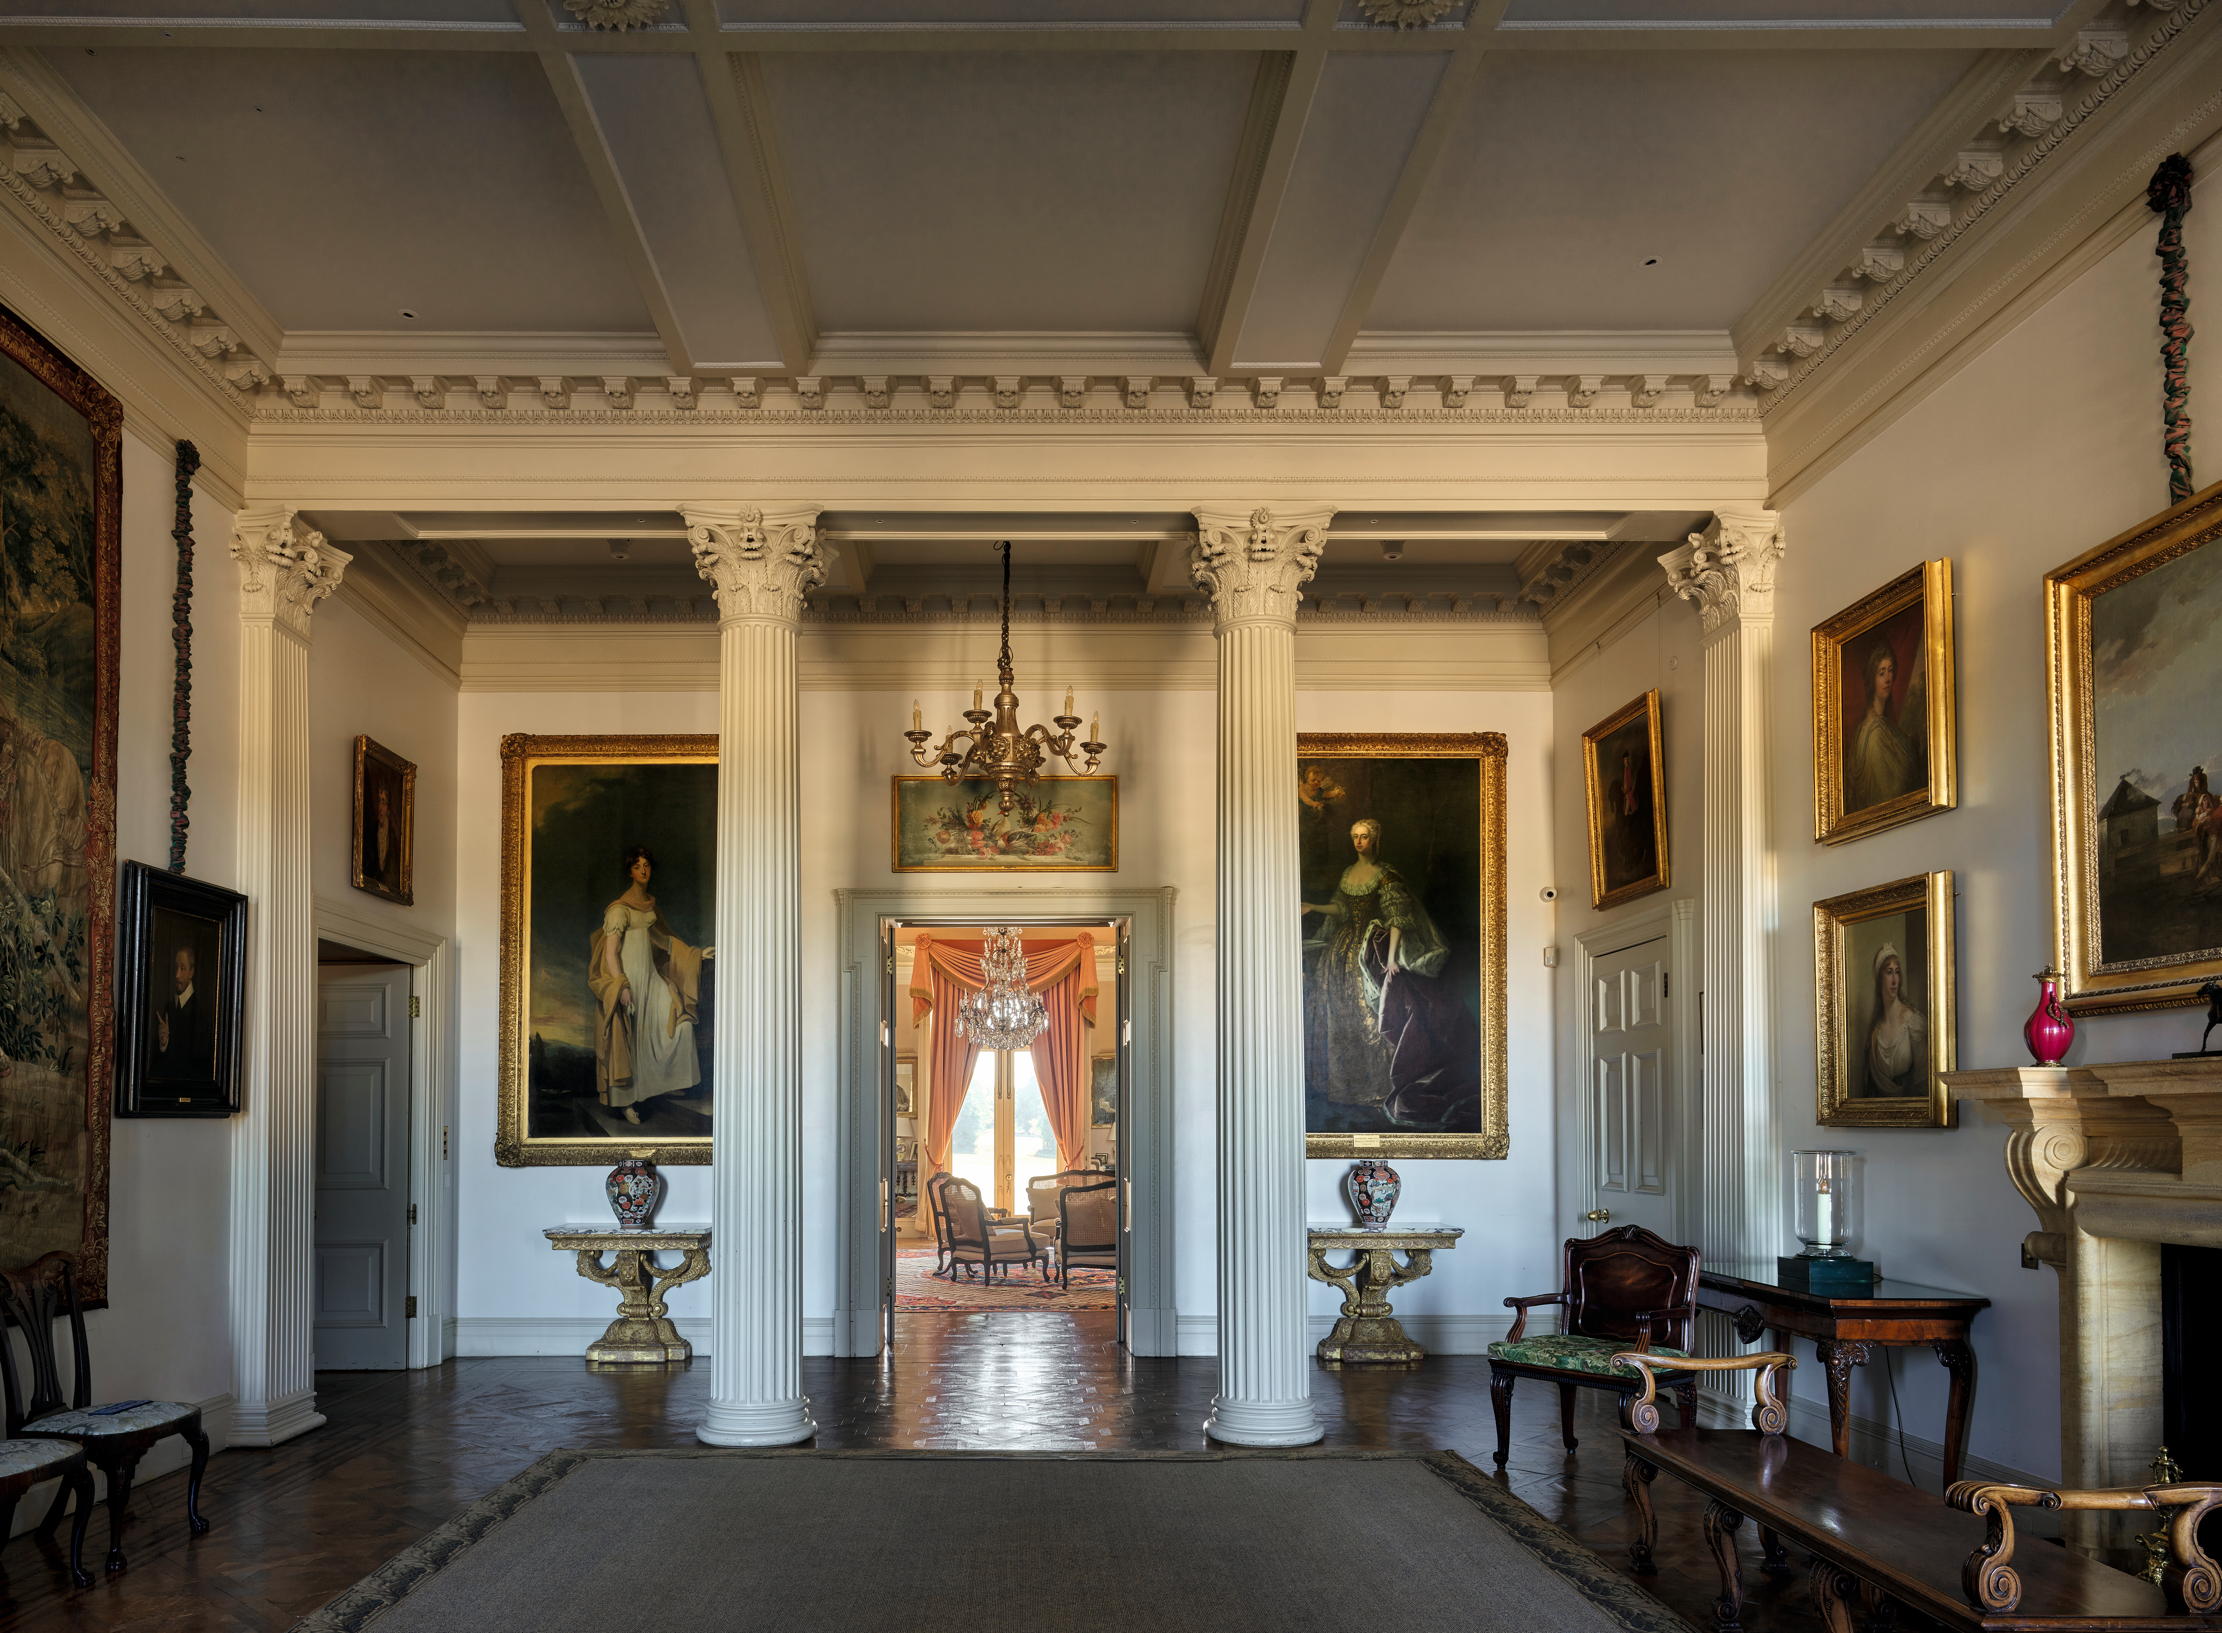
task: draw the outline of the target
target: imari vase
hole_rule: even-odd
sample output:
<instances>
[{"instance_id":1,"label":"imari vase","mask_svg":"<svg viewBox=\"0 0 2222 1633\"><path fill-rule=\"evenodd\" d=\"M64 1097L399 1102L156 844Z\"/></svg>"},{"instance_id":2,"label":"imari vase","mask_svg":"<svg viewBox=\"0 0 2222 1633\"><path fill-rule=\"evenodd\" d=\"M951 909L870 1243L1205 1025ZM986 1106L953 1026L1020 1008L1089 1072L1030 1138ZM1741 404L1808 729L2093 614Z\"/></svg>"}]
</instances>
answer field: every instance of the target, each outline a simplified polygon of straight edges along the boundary
<instances>
[{"instance_id":1,"label":"imari vase","mask_svg":"<svg viewBox=\"0 0 2222 1633\"><path fill-rule=\"evenodd\" d=\"M1401 1180L1396 1171L1382 1160L1367 1158L1354 1164L1347 1177L1347 1184L1359 1224L1368 1230L1385 1230L1401 1191Z\"/></svg>"},{"instance_id":2,"label":"imari vase","mask_svg":"<svg viewBox=\"0 0 2222 1633\"><path fill-rule=\"evenodd\" d=\"M648 1230L660 1186L660 1178L651 1162L639 1156L626 1156L612 1169L606 1179L607 1196L621 1230Z\"/></svg>"}]
</instances>

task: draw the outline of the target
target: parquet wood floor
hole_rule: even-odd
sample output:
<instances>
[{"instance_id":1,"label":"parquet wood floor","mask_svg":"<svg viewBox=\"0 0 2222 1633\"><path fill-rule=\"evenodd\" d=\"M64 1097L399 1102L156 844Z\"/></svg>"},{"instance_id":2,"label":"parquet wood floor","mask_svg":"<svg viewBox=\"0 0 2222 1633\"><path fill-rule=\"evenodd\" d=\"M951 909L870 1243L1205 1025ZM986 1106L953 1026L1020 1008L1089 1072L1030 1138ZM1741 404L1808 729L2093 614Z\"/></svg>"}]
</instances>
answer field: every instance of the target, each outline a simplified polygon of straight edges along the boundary
<instances>
[{"instance_id":1,"label":"parquet wood floor","mask_svg":"<svg viewBox=\"0 0 2222 1633\"><path fill-rule=\"evenodd\" d=\"M279 1633L467 1502L556 1448L691 1446L709 1384L708 1367L593 1372L569 1358L469 1359L418 1373L322 1374L318 1387L328 1425L278 1449L229 1451L213 1461L202 1503L215 1529L191 1540L182 1521L182 1475L150 1481L133 1493L129 1572L72 1593L31 1537L0 1551L0 1629ZM1211 1359L1141 1360L1117 1350L1110 1314L922 1312L900 1316L894 1354L878 1361L806 1359L804 1378L826 1447L1010 1449L1199 1449L1217 1370ZM1313 1389L1331 1447L1455 1449L1486 1470L1493 1448L1486 1361L1478 1357L1435 1357L1416 1370L1320 1370ZM1558 1446L1556 1392L1527 1383L1517 1393L1509 1488L1620 1566L1629 1532L1607 1394L1580 1391L1580 1451L1569 1459ZM1659 1481L1661 1574L1647 1584L1696 1628L1710 1628L1714 1576L1700 1533L1700 1505L1669 1480ZM1802 1568L1784 1580L1764 1576L1748 1558L1745 1624L1754 1633L1814 1633ZM105 1516L95 1517L87 1557L104 1547Z\"/></svg>"}]
</instances>

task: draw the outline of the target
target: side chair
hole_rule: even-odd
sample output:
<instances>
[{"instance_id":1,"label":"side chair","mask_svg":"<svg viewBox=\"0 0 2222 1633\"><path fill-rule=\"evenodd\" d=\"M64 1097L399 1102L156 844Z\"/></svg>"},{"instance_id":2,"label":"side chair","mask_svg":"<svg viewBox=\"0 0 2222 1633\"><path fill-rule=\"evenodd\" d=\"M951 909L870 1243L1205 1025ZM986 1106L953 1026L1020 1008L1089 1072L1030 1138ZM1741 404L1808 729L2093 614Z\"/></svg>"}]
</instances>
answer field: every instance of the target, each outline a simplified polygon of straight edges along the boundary
<instances>
[{"instance_id":1,"label":"side chair","mask_svg":"<svg viewBox=\"0 0 2222 1633\"><path fill-rule=\"evenodd\" d=\"M13 1517L20 1499L34 1487L56 1477L64 1482L41 1534L49 1533L62 1507L73 1495L76 1500L69 1541L68 1574L78 1588L90 1587L93 1579L82 1565L83 1542L94 1501L94 1489L83 1451L66 1442L25 1438L0 1440L0 1543L12 1535Z\"/></svg>"},{"instance_id":2,"label":"side chair","mask_svg":"<svg viewBox=\"0 0 2222 1633\"><path fill-rule=\"evenodd\" d=\"M962 1267L976 1266L985 1282L1000 1268L1006 1276L1013 1264L1031 1264L1045 1283L1048 1275L1047 1248L1036 1240L1024 1215L1014 1218L993 1217L978 1188L962 1178L951 1176L941 1193L948 1222L952 1281Z\"/></svg>"},{"instance_id":3,"label":"side chair","mask_svg":"<svg viewBox=\"0 0 2222 1633\"><path fill-rule=\"evenodd\" d=\"M1622 1351L1685 1358L1695 1320L1700 1258L1697 1247L1673 1245L1643 1227L1625 1224L1592 1237L1565 1240L1562 1287L1555 1293L1504 1300L1518 1314L1506 1338L1488 1345L1499 1468L1508 1461L1511 1399L1516 1381L1523 1376L1555 1383L1559 1388L1562 1442L1569 1454L1578 1447L1573 1428L1577 1387L1605 1388L1625 1396L1647 1387L1638 1371L1614 1359ZM1530 1309L1553 1305L1564 1307L1559 1334L1525 1337ZM1684 1424L1696 1423L1696 1377L1686 1375L1671 1383Z\"/></svg>"},{"instance_id":4,"label":"side chair","mask_svg":"<svg viewBox=\"0 0 2222 1633\"><path fill-rule=\"evenodd\" d=\"M30 1360L31 1388L26 1400L11 1346L0 1342L0 1386L4 1386L8 1438L68 1443L107 1478L110 1542L105 1568L112 1573L127 1567L122 1542L133 1473L148 1450L170 1436L182 1437L192 1452L185 1493L190 1533L204 1535L211 1527L199 1511L199 1494L210 1451L197 1405L141 1399L93 1405L88 1341L72 1256L55 1251L15 1271L0 1272L0 1317L21 1329ZM56 1320L68 1322L72 1351L72 1391L65 1406L55 1345ZM72 1488L66 1483L40 1527L49 1533L62 1516ZM85 1509L81 1504L77 1533L82 1536Z\"/></svg>"},{"instance_id":5,"label":"side chair","mask_svg":"<svg viewBox=\"0 0 2222 1633\"><path fill-rule=\"evenodd\" d=\"M1073 1267L1118 1268L1116 1180L1107 1176L1095 1183L1064 1188L1058 1196L1058 1228L1060 1283L1068 1288Z\"/></svg>"}]
</instances>

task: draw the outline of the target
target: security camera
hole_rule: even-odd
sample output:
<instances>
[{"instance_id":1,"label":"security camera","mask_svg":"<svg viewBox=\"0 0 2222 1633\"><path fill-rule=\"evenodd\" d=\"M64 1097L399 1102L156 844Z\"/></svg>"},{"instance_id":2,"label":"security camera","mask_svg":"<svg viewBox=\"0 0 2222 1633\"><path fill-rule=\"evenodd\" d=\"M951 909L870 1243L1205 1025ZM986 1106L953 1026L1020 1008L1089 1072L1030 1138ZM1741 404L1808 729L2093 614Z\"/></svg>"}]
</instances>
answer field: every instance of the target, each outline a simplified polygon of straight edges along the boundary
<instances>
[{"instance_id":1,"label":"security camera","mask_svg":"<svg viewBox=\"0 0 2222 1633\"><path fill-rule=\"evenodd\" d=\"M1555 902L1559 894L1557 888L1553 885L1544 885L1539 892L1539 898L1546 903Z\"/></svg>"}]
</instances>

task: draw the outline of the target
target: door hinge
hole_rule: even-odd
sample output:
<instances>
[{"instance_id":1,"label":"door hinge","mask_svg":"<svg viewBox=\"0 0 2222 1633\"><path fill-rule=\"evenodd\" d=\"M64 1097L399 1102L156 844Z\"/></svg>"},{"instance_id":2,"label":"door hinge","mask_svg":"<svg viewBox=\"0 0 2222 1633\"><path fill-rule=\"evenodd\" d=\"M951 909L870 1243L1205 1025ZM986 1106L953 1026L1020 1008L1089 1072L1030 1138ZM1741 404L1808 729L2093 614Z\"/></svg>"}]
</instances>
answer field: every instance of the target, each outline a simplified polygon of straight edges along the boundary
<instances>
[{"instance_id":1,"label":"door hinge","mask_svg":"<svg viewBox=\"0 0 2222 1633\"><path fill-rule=\"evenodd\" d=\"M418 1301L417 1296L412 1294L405 1297L405 1319L416 1319L418 1315Z\"/></svg>"},{"instance_id":2,"label":"door hinge","mask_svg":"<svg viewBox=\"0 0 2222 1633\"><path fill-rule=\"evenodd\" d=\"M441 1131L441 1160L447 1160L449 1156L449 1128L443 1124Z\"/></svg>"},{"instance_id":3,"label":"door hinge","mask_svg":"<svg viewBox=\"0 0 2222 1633\"><path fill-rule=\"evenodd\" d=\"M1662 973L1661 997L1665 998L1671 995L1671 971Z\"/></svg>"},{"instance_id":4,"label":"door hinge","mask_svg":"<svg viewBox=\"0 0 2222 1633\"><path fill-rule=\"evenodd\" d=\"M408 1207L407 1222L414 1227L418 1222L419 1216L417 1203L411 1202Z\"/></svg>"},{"instance_id":5,"label":"door hinge","mask_svg":"<svg viewBox=\"0 0 2222 1633\"><path fill-rule=\"evenodd\" d=\"M1131 1045L1132 1039L1132 1023L1130 1018L1122 1021L1121 1032L1121 1044Z\"/></svg>"},{"instance_id":6,"label":"door hinge","mask_svg":"<svg viewBox=\"0 0 2222 1633\"><path fill-rule=\"evenodd\" d=\"M422 1018L422 1000L418 995L412 994L409 1001L409 1014L412 1019Z\"/></svg>"},{"instance_id":7,"label":"door hinge","mask_svg":"<svg viewBox=\"0 0 2222 1633\"><path fill-rule=\"evenodd\" d=\"M891 1039L889 1023L883 1019L879 1024L879 1036L880 1044L883 1049L889 1046Z\"/></svg>"}]
</instances>

